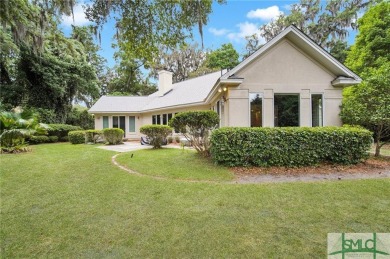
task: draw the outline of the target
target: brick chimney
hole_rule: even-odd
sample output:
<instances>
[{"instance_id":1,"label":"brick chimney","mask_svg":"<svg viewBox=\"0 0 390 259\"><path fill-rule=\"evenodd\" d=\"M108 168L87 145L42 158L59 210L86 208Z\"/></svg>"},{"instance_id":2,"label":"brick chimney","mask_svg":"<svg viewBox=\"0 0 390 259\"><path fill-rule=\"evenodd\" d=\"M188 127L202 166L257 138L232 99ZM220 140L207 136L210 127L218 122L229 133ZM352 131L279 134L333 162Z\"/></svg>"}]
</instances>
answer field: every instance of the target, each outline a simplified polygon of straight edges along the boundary
<instances>
[{"instance_id":1,"label":"brick chimney","mask_svg":"<svg viewBox=\"0 0 390 259\"><path fill-rule=\"evenodd\" d=\"M164 70L162 70L158 72L158 92L159 96L163 96L166 93L172 89L172 72Z\"/></svg>"}]
</instances>

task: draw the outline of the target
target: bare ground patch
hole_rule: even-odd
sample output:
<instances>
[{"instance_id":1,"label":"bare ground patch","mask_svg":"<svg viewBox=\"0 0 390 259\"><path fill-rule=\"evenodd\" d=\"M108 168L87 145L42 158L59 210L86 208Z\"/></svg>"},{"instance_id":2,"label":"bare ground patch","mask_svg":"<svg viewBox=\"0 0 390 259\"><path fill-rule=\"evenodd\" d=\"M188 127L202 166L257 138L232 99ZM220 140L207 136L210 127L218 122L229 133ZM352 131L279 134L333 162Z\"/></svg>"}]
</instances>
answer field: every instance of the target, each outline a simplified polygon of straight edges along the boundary
<instances>
[{"instance_id":1,"label":"bare ground patch","mask_svg":"<svg viewBox=\"0 0 390 259\"><path fill-rule=\"evenodd\" d=\"M366 161L356 165L341 165L323 164L316 166L312 166L296 168L282 167L271 167L267 168L259 167L236 167L230 168L236 176L236 183L250 183L273 182L313 181L328 180L366 179L375 178L390 178L390 157L381 157L379 158L370 158Z\"/></svg>"}]
</instances>

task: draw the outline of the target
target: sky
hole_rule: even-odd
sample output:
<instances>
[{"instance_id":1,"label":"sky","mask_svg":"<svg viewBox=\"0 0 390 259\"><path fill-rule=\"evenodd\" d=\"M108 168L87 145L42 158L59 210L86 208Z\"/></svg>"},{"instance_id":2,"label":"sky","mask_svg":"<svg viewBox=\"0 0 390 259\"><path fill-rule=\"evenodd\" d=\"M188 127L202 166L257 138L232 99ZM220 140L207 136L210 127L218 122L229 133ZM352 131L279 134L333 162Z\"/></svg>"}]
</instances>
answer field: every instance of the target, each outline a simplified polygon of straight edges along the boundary
<instances>
[{"instance_id":1,"label":"sky","mask_svg":"<svg viewBox=\"0 0 390 259\"><path fill-rule=\"evenodd\" d=\"M299 0L278 0L274 1L256 0L228 0L226 4L221 4L213 3L213 12L210 14L208 24L203 28L204 36L204 45L206 49L216 49L225 43L232 43L241 56L245 53L245 37L259 32L258 28L262 25L267 23L282 13L289 14L290 5L299 2ZM112 46L112 42L115 31L115 21L112 19L105 24L101 33L102 37L100 45L101 49L99 54L107 59L107 66L112 67L117 63L113 57L115 50ZM71 23L78 26L91 24L85 17L80 0L74 10L74 22L72 17L64 17L60 28L64 31L65 35L69 35L71 31ZM200 36L198 32L198 27L193 27L194 37L187 42L201 44ZM348 40L350 44L353 42L356 33L351 33Z\"/></svg>"}]
</instances>

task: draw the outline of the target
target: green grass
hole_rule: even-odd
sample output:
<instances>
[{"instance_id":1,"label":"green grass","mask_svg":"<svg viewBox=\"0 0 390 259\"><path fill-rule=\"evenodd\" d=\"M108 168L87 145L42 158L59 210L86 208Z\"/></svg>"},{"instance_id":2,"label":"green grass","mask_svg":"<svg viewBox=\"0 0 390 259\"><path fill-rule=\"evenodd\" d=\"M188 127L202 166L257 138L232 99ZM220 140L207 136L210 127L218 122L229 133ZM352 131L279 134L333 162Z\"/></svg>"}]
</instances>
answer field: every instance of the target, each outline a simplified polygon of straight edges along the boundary
<instances>
[{"instance_id":1,"label":"green grass","mask_svg":"<svg viewBox=\"0 0 390 259\"><path fill-rule=\"evenodd\" d=\"M326 240L328 232L390 232L390 222L388 218L390 211L390 179L303 183L297 183L248 185L196 183L179 182L170 180L156 180L129 174L113 166L110 160L115 153L87 145L50 144L34 146L30 154L0 155L1 171L0 185L1 195L1 258L27 257L76 258L82 257L95 258L115 257L130 258L272 258L326 258Z\"/></svg>"},{"instance_id":2,"label":"green grass","mask_svg":"<svg viewBox=\"0 0 390 259\"><path fill-rule=\"evenodd\" d=\"M380 151L380 155L383 156L390 156L390 144L387 144L383 146ZM370 152L373 154L375 154L375 145L372 145Z\"/></svg>"},{"instance_id":3,"label":"green grass","mask_svg":"<svg viewBox=\"0 0 390 259\"><path fill-rule=\"evenodd\" d=\"M119 155L116 160L121 164L126 166L129 168L147 175L178 179L193 180L227 181L233 179L234 177L233 173L224 167L217 166L208 160L198 155L195 151L169 148L163 149L149 149L126 153Z\"/></svg>"}]
</instances>

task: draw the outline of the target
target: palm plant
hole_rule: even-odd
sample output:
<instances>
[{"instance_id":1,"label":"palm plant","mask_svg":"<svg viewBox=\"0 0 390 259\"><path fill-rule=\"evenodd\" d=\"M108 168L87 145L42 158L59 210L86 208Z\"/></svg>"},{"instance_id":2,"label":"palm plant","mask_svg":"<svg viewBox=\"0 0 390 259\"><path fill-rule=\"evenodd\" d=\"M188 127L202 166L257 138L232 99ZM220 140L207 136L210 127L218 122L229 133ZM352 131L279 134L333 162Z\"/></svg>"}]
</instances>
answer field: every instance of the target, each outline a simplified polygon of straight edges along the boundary
<instances>
[{"instance_id":1,"label":"palm plant","mask_svg":"<svg viewBox=\"0 0 390 259\"><path fill-rule=\"evenodd\" d=\"M1 152L13 153L29 151L25 142L25 138L34 134L45 134L48 126L39 122L37 117L34 113L20 112L0 112L0 140Z\"/></svg>"}]
</instances>

